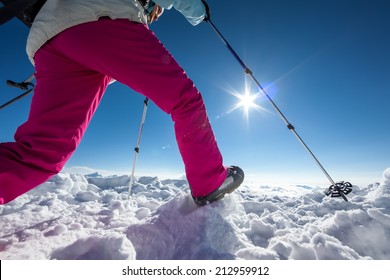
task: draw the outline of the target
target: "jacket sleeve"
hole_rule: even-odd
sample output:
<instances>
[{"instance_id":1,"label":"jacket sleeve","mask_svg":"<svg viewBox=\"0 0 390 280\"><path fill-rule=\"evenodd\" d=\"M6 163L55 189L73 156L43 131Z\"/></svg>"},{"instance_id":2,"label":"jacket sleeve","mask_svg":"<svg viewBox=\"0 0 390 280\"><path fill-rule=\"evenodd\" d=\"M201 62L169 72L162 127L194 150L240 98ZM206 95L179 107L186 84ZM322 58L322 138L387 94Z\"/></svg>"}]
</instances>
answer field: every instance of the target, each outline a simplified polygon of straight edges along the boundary
<instances>
[{"instance_id":1,"label":"jacket sleeve","mask_svg":"<svg viewBox=\"0 0 390 280\"><path fill-rule=\"evenodd\" d=\"M205 16L206 11L204 5L201 0L153 0L153 2L154 2L163 8L167 9L171 9L173 7L181 13L182 13L185 18L194 26L202 22Z\"/></svg>"}]
</instances>

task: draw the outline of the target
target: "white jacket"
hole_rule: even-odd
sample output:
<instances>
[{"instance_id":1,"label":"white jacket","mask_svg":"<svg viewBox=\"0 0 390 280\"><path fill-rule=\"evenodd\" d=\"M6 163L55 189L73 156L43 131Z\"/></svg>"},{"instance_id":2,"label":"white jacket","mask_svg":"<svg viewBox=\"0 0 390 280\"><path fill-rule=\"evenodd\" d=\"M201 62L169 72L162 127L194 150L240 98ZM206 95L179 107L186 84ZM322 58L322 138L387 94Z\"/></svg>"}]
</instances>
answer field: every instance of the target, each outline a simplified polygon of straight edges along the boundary
<instances>
[{"instance_id":1,"label":"white jacket","mask_svg":"<svg viewBox=\"0 0 390 280\"><path fill-rule=\"evenodd\" d=\"M46 42L64 30L77 25L88 22L96 21L101 17L109 16L112 20L120 18L142 23L147 25L147 18L144 10L138 0L47 0L34 20L27 39L26 51L30 60L34 65L34 55ZM154 0L154 2L164 8L169 9L173 7L182 13L191 24L195 25L199 23L204 19L205 13L205 9L201 0Z\"/></svg>"}]
</instances>

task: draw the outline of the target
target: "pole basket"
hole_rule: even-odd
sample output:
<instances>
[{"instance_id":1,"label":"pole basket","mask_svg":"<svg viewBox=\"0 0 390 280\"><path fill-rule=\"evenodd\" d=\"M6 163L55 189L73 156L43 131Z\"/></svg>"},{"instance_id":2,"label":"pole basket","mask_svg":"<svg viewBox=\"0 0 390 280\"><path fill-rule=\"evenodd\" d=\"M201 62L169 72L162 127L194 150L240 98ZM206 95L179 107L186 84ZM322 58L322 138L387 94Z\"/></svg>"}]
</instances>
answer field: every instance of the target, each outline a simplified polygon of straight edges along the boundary
<instances>
[{"instance_id":1,"label":"pole basket","mask_svg":"<svg viewBox=\"0 0 390 280\"><path fill-rule=\"evenodd\" d=\"M325 192L326 195L332 197L341 197L346 201L348 201L346 197L352 190L352 184L348 182L340 181L342 182L338 182L330 186Z\"/></svg>"}]
</instances>

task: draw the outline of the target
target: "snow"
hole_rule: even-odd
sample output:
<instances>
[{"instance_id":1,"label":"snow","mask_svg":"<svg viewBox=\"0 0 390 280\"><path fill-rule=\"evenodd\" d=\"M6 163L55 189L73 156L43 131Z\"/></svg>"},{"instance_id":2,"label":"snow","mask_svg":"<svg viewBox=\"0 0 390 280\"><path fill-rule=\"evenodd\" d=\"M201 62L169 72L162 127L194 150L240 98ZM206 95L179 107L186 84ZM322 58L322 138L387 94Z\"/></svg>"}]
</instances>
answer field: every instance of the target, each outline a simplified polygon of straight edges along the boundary
<instances>
[{"instance_id":1,"label":"snow","mask_svg":"<svg viewBox=\"0 0 390 280\"><path fill-rule=\"evenodd\" d=\"M128 194L129 176L102 176L98 174L80 175L63 172L26 194L8 204L0 206L0 259L65 259L70 260L85 259L146 260L233 259L260 260L298 259L302 260L325 259L390 259L390 168L384 171L381 182L365 186L354 186L353 192L348 195L349 201L324 196L323 189L313 186L267 186L244 184L235 192L220 201L201 208L196 207L191 198L187 181L173 179L161 180L156 177L140 177L134 183L130 198Z\"/></svg>"}]
</instances>

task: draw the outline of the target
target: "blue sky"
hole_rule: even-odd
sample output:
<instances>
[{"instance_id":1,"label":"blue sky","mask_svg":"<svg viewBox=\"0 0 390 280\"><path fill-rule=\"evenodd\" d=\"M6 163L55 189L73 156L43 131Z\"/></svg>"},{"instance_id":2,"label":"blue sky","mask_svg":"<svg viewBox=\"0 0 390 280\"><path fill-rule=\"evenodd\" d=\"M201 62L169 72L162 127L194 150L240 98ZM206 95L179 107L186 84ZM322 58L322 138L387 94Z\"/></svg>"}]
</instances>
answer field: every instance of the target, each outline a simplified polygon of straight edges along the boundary
<instances>
[{"instance_id":1,"label":"blue sky","mask_svg":"<svg viewBox=\"0 0 390 280\"><path fill-rule=\"evenodd\" d=\"M389 122L390 86L388 82L390 75L390 22L388 18L390 3L386 0L296 0L253 0L237 6L235 1L210 1L213 21L299 133L335 181L344 180L363 186L380 180L383 170L390 166L390 135ZM247 117L242 109L231 110L239 100L231 92L244 93L246 83L251 86L253 94L257 91L255 85L247 78L238 64L206 22L193 28L176 10L166 11L158 22L152 24L151 28L186 71L203 95L211 122L226 164L239 164L246 172L248 180L266 184L314 184L325 187L330 183L315 163L265 99L259 97L255 102L263 110L250 110ZM143 106L143 97L119 83L110 86L78 149L66 167L83 166L99 170L130 174ZM183 173L183 166L175 141L171 119L150 102L135 174L176 176ZM28 29L16 20L0 27L1 46L0 61L0 80L12 79L20 82L33 72L24 50ZM0 142L11 141L16 127L27 119L30 97L0 111ZM0 83L0 104L12 98L20 92Z\"/></svg>"}]
</instances>

